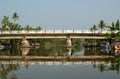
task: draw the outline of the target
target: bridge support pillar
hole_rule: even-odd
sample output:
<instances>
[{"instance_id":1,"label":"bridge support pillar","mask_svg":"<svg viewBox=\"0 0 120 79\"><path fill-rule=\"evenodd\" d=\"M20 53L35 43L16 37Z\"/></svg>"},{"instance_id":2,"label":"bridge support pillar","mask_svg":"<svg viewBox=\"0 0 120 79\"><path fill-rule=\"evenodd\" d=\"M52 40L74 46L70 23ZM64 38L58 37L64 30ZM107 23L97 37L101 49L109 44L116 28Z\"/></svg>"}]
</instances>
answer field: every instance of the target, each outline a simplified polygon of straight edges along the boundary
<instances>
[{"instance_id":1,"label":"bridge support pillar","mask_svg":"<svg viewBox=\"0 0 120 79\"><path fill-rule=\"evenodd\" d=\"M28 41L24 36L21 43L21 47L30 47L30 45Z\"/></svg>"},{"instance_id":2,"label":"bridge support pillar","mask_svg":"<svg viewBox=\"0 0 120 79\"><path fill-rule=\"evenodd\" d=\"M67 47L72 47L72 41L70 37L68 37L67 40Z\"/></svg>"}]
</instances>

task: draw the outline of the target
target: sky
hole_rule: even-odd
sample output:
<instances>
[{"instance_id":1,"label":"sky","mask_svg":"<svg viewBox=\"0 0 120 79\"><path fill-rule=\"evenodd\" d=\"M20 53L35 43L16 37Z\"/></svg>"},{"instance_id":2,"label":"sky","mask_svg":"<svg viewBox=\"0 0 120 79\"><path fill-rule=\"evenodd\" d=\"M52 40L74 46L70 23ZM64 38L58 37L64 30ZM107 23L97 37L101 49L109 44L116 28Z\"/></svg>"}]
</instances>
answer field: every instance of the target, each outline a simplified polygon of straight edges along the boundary
<instances>
[{"instance_id":1,"label":"sky","mask_svg":"<svg viewBox=\"0 0 120 79\"><path fill-rule=\"evenodd\" d=\"M104 20L107 25L111 25L112 22L116 22L118 18L119 20L120 18L120 0L0 0L0 21L2 20L3 16L9 16L9 17L12 22L12 18L11 18L14 12L16 12L20 18L19 19L17 22L21 25L24 26L29 25L33 27L40 26L43 28L41 29L50 30L65 30L78 29L76 30L84 29L82 30L87 29L87 30L95 24L97 25L100 21L100 20Z\"/></svg>"}]
</instances>

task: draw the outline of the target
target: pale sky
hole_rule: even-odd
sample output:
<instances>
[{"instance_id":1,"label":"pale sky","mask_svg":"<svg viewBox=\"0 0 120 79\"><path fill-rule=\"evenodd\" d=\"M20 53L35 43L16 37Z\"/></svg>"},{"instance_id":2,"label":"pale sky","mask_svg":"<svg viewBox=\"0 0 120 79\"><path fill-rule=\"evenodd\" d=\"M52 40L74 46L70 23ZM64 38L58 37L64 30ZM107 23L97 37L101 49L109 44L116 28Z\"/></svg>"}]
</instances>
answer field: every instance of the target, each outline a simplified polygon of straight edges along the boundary
<instances>
[{"instance_id":1,"label":"pale sky","mask_svg":"<svg viewBox=\"0 0 120 79\"><path fill-rule=\"evenodd\" d=\"M13 13L16 12L19 16L20 17L18 22L23 26L29 25L34 27L39 25L42 26L43 29L58 29L56 30L67 29L69 30L74 29L88 29L94 25L92 24L98 24L100 20L104 19L103 20L110 26L113 21L116 22L118 18L119 20L120 18L120 0L0 0L0 22L3 16L9 16L11 20L11 18Z\"/></svg>"}]
</instances>

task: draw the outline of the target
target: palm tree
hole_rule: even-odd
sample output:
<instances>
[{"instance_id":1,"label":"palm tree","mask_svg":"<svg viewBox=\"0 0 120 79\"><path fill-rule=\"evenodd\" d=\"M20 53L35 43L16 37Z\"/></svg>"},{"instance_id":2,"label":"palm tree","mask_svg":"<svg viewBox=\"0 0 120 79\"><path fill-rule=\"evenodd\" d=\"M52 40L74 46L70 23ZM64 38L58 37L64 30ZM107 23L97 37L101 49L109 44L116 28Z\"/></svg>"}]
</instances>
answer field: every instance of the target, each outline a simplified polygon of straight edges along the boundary
<instances>
[{"instance_id":1,"label":"palm tree","mask_svg":"<svg viewBox=\"0 0 120 79\"><path fill-rule=\"evenodd\" d=\"M103 72L105 69L105 65L101 63L98 67L98 69L101 71L99 72Z\"/></svg>"},{"instance_id":2,"label":"palm tree","mask_svg":"<svg viewBox=\"0 0 120 79\"><path fill-rule=\"evenodd\" d=\"M93 28L94 34L97 29L96 25L94 23Z\"/></svg>"},{"instance_id":3,"label":"palm tree","mask_svg":"<svg viewBox=\"0 0 120 79\"><path fill-rule=\"evenodd\" d=\"M112 22L112 26L115 26L114 22Z\"/></svg>"},{"instance_id":4,"label":"palm tree","mask_svg":"<svg viewBox=\"0 0 120 79\"><path fill-rule=\"evenodd\" d=\"M98 25L101 30L101 34L103 29L104 28L105 28L106 23L105 25L104 20L101 20L99 24Z\"/></svg>"},{"instance_id":5,"label":"palm tree","mask_svg":"<svg viewBox=\"0 0 120 79\"><path fill-rule=\"evenodd\" d=\"M91 32L94 32L94 34L97 29L96 25L94 23L93 27L90 28Z\"/></svg>"},{"instance_id":6,"label":"palm tree","mask_svg":"<svg viewBox=\"0 0 120 79\"><path fill-rule=\"evenodd\" d=\"M116 29L115 25L114 27L114 22L112 22L112 26L106 26L111 32L111 33L115 31Z\"/></svg>"},{"instance_id":7,"label":"palm tree","mask_svg":"<svg viewBox=\"0 0 120 79\"><path fill-rule=\"evenodd\" d=\"M90 30L93 34L93 27L91 27Z\"/></svg>"},{"instance_id":8,"label":"palm tree","mask_svg":"<svg viewBox=\"0 0 120 79\"><path fill-rule=\"evenodd\" d=\"M7 29L6 28L6 27L10 28L9 25L10 24L9 17L8 16L4 16L1 22L3 30Z\"/></svg>"},{"instance_id":9,"label":"palm tree","mask_svg":"<svg viewBox=\"0 0 120 79\"><path fill-rule=\"evenodd\" d=\"M116 30L120 30L120 25L119 18L116 23Z\"/></svg>"},{"instance_id":10,"label":"palm tree","mask_svg":"<svg viewBox=\"0 0 120 79\"><path fill-rule=\"evenodd\" d=\"M19 17L16 12L14 12L12 18L14 21L14 25L16 21L17 20L19 19Z\"/></svg>"},{"instance_id":11,"label":"palm tree","mask_svg":"<svg viewBox=\"0 0 120 79\"><path fill-rule=\"evenodd\" d=\"M33 29L33 28L28 25L23 29L29 31Z\"/></svg>"},{"instance_id":12,"label":"palm tree","mask_svg":"<svg viewBox=\"0 0 120 79\"><path fill-rule=\"evenodd\" d=\"M42 30L41 26L39 26L34 29L36 30Z\"/></svg>"}]
</instances>

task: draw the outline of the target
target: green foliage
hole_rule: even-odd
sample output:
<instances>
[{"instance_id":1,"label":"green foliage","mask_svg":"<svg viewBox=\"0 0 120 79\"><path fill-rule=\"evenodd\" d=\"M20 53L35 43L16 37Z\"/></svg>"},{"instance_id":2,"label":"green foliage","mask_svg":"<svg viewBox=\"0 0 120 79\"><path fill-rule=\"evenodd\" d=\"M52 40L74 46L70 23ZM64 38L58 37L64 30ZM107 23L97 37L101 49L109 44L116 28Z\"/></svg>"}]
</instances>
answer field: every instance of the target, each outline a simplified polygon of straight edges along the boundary
<instances>
[{"instance_id":1,"label":"green foliage","mask_svg":"<svg viewBox=\"0 0 120 79\"><path fill-rule=\"evenodd\" d=\"M32 30L32 26L31 28L28 24L25 28L24 26L24 30L28 30L26 31Z\"/></svg>"},{"instance_id":2,"label":"green foliage","mask_svg":"<svg viewBox=\"0 0 120 79\"><path fill-rule=\"evenodd\" d=\"M115 29L115 26L107 26L108 30L109 28L112 33Z\"/></svg>"},{"instance_id":3,"label":"green foliage","mask_svg":"<svg viewBox=\"0 0 120 79\"><path fill-rule=\"evenodd\" d=\"M95 32L97 29L96 25L94 23L93 27L90 28L91 32Z\"/></svg>"},{"instance_id":4,"label":"green foliage","mask_svg":"<svg viewBox=\"0 0 120 79\"><path fill-rule=\"evenodd\" d=\"M106 26L106 22L105 24L104 20L101 20L99 24L98 23L98 28L102 29L101 30L101 32L102 34L102 30L105 28L107 28L108 31L111 31L111 33L107 33L104 35L108 38L120 38L120 31L119 33L120 29L120 25L119 18L116 23L115 25L113 21L112 24L113 25L108 26L110 25ZM92 25L94 26L89 29L93 32L97 30L98 30L96 26L94 25Z\"/></svg>"},{"instance_id":5,"label":"green foliage","mask_svg":"<svg viewBox=\"0 0 120 79\"><path fill-rule=\"evenodd\" d=\"M10 23L9 18L8 16L4 16L2 19L1 23L2 25L1 29L4 30L8 29L10 26L11 21Z\"/></svg>"},{"instance_id":6,"label":"green foliage","mask_svg":"<svg viewBox=\"0 0 120 79\"><path fill-rule=\"evenodd\" d=\"M12 16L12 18L14 21L14 22L10 21L8 16L4 16L1 21L2 28L1 26L0 29L1 30L11 30L9 31L14 30L29 30L27 31L32 30L41 30L42 29L41 26L39 26L34 28L28 25L24 27L23 28L20 24L16 23L16 21L20 18L16 12L14 12Z\"/></svg>"},{"instance_id":7,"label":"green foliage","mask_svg":"<svg viewBox=\"0 0 120 79\"><path fill-rule=\"evenodd\" d=\"M107 38L111 37L111 34L110 33L106 33L105 35Z\"/></svg>"},{"instance_id":8,"label":"green foliage","mask_svg":"<svg viewBox=\"0 0 120 79\"><path fill-rule=\"evenodd\" d=\"M120 32L118 32L114 35L117 35L114 37L119 38L120 38Z\"/></svg>"},{"instance_id":9,"label":"green foliage","mask_svg":"<svg viewBox=\"0 0 120 79\"><path fill-rule=\"evenodd\" d=\"M28 30L26 31L33 30L41 30L42 29L41 26L36 27L34 28L28 25L24 27L23 27L19 24L15 22L20 18L16 12L14 12L12 16L13 22L11 21L10 20L8 16L4 16L0 22L2 26L0 27L0 31L4 31L9 30L9 31L18 30ZM13 45L19 42L19 40L11 40L13 41L10 40L5 41L8 43L14 44ZM2 41L4 41L3 39Z\"/></svg>"},{"instance_id":10,"label":"green foliage","mask_svg":"<svg viewBox=\"0 0 120 79\"><path fill-rule=\"evenodd\" d=\"M105 25L104 20L101 20L99 24L98 25L101 30L101 34L103 29L104 28L105 28L106 23Z\"/></svg>"},{"instance_id":11,"label":"green foliage","mask_svg":"<svg viewBox=\"0 0 120 79\"><path fill-rule=\"evenodd\" d=\"M114 23L115 22L112 22L112 26L115 26Z\"/></svg>"},{"instance_id":12,"label":"green foliage","mask_svg":"<svg viewBox=\"0 0 120 79\"><path fill-rule=\"evenodd\" d=\"M108 38L120 38L120 33L119 32L117 33L111 32L113 33L107 33L104 35Z\"/></svg>"},{"instance_id":13,"label":"green foliage","mask_svg":"<svg viewBox=\"0 0 120 79\"><path fill-rule=\"evenodd\" d=\"M42 30L42 28L43 27L39 26L35 28L33 29L35 30Z\"/></svg>"},{"instance_id":14,"label":"green foliage","mask_svg":"<svg viewBox=\"0 0 120 79\"><path fill-rule=\"evenodd\" d=\"M17 20L19 19L19 17L16 12L14 12L12 18L14 21L14 25L16 21Z\"/></svg>"},{"instance_id":15,"label":"green foliage","mask_svg":"<svg viewBox=\"0 0 120 79\"><path fill-rule=\"evenodd\" d=\"M116 23L116 30L119 30L120 29L120 25L119 18Z\"/></svg>"}]
</instances>

